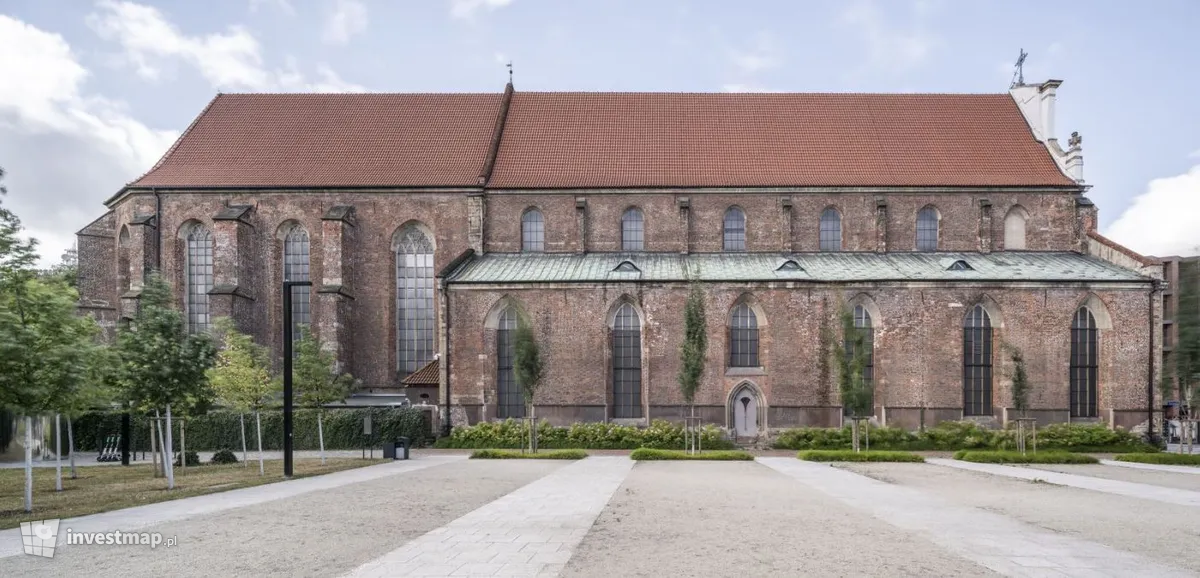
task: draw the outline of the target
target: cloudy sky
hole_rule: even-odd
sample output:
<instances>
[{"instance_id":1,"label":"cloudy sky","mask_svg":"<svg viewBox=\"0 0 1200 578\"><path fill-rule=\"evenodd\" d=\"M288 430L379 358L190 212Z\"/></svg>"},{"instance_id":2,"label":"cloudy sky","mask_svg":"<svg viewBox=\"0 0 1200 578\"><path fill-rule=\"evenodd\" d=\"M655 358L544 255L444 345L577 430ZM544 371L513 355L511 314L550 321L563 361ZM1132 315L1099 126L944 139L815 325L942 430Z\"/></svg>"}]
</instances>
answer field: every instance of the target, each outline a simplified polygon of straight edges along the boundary
<instances>
[{"instance_id":1,"label":"cloudy sky","mask_svg":"<svg viewBox=\"0 0 1200 578\"><path fill-rule=\"evenodd\" d=\"M50 263L73 243L73 232L104 212L101 202L152 165L216 92L277 91L339 91L420 92L500 91L507 76L502 63L513 61L517 90L925 92L1005 92L1019 48L1027 49L1026 82L1061 78L1057 123L1061 142L1073 130L1084 135L1085 177L1101 210L1101 231L1147 254L1200 253L1200 75L1193 73L1200 46L1200 2L1186 0L1061 2L981 0L718 1L386 0L252 0L170 1L0 0L0 165L8 171L6 205L18 212Z\"/></svg>"}]
</instances>

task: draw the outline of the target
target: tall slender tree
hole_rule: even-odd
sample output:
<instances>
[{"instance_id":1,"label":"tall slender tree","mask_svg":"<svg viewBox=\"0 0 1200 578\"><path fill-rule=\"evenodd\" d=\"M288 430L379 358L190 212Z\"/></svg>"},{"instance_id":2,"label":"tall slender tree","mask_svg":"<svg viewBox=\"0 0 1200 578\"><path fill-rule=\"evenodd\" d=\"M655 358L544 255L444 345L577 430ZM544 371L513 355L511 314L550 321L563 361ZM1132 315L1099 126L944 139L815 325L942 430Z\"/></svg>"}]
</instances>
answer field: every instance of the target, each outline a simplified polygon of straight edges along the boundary
<instances>
[{"instance_id":1,"label":"tall slender tree","mask_svg":"<svg viewBox=\"0 0 1200 578\"><path fill-rule=\"evenodd\" d=\"M188 334L181 312L173 308L170 287L158 274L151 274L145 281L138 310L132 322L119 330L115 349L121 361L117 371L117 380L122 396L135 407L156 412L165 408L167 437L163 440L164 464L169 489L174 489L174 475L171 458L173 454L172 421L172 405L188 408L201 406L211 399L212 393L205 373L215 358L215 348L209 334Z\"/></svg>"},{"instance_id":2,"label":"tall slender tree","mask_svg":"<svg viewBox=\"0 0 1200 578\"><path fill-rule=\"evenodd\" d=\"M250 336L237 331L231 319L224 317L217 320L217 340L221 343L214 366L209 369L207 374L219 402L226 407L239 413L243 459L243 465L246 464L246 435L244 417L246 412L253 412L256 423L260 475L264 474L261 432L261 409L275 399L281 388L281 382L270 375L267 349L255 343Z\"/></svg>"},{"instance_id":3,"label":"tall slender tree","mask_svg":"<svg viewBox=\"0 0 1200 578\"><path fill-rule=\"evenodd\" d=\"M302 407L314 408L317 412L320 453L322 464L326 462L323 437L323 412L326 405L345 400L356 384L352 375L340 369L333 354L323 349L319 341L312 333L308 325L299 325L299 337L295 347L296 355L293 371L297 399Z\"/></svg>"},{"instance_id":4,"label":"tall slender tree","mask_svg":"<svg viewBox=\"0 0 1200 578\"><path fill-rule=\"evenodd\" d=\"M868 355L870 355L870 336L868 331L854 325L853 314L845 307L838 309L842 330L842 341L835 346L835 365L837 369L839 388L844 408L853 416L858 417L867 416L873 412L873 383L866 378L865 371Z\"/></svg>"},{"instance_id":5,"label":"tall slender tree","mask_svg":"<svg viewBox=\"0 0 1200 578\"><path fill-rule=\"evenodd\" d=\"M513 349L514 353L513 364L514 376L521 389L530 421L529 442L529 448L531 452L537 452L537 424L535 414L535 396L541 384L544 366L536 336L528 319L523 315L518 315L518 323L514 334Z\"/></svg>"},{"instance_id":6,"label":"tall slender tree","mask_svg":"<svg viewBox=\"0 0 1200 578\"><path fill-rule=\"evenodd\" d=\"M705 299L703 289L698 282L693 281L690 286L684 312L684 337L681 347L681 363L677 378L681 393L690 410L690 415L695 418L695 397L704 373L707 351L707 337Z\"/></svg>"}]
</instances>

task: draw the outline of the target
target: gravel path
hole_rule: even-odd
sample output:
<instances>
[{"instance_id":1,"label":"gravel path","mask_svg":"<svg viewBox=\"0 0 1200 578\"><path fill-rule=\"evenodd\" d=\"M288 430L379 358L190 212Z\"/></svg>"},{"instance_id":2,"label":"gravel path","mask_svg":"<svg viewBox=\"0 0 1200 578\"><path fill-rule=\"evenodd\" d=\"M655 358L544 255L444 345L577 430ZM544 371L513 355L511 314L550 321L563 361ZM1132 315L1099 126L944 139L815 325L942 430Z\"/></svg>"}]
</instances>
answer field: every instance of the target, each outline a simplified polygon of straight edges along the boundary
<instances>
[{"instance_id":1,"label":"gravel path","mask_svg":"<svg viewBox=\"0 0 1200 578\"><path fill-rule=\"evenodd\" d=\"M644 462L636 464L569 562L563 576L705 576L982 576L995 575L985 568L965 561L910 533L904 532L814 491L759 464L744 462Z\"/></svg>"},{"instance_id":2,"label":"gravel path","mask_svg":"<svg viewBox=\"0 0 1200 578\"><path fill-rule=\"evenodd\" d=\"M427 469L176 522L162 524L146 529L177 537L179 545L171 549L136 546L79 546L67 548L50 560L23 555L0 560L0 576L45 575L112 575L124 578L135 576L250 576L277 575L300 576L339 576L401 545L541 477L563 465L548 461L519 460L476 462L464 460Z\"/></svg>"},{"instance_id":3,"label":"gravel path","mask_svg":"<svg viewBox=\"0 0 1200 578\"><path fill-rule=\"evenodd\" d=\"M1200 552L1195 546L1200 540L1200 512L1196 509L1080 489L990 475L976 472L918 464L853 464L840 467L886 482L930 492L944 499L998 513L1038 527L1144 556L1172 566L1200 573Z\"/></svg>"},{"instance_id":4,"label":"gravel path","mask_svg":"<svg viewBox=\"0 0 1200 578\"><path fill-rule=\"evenodd\" d=\"M1118 466L1096 465L1071 465L1039 464L1028 466L1033 469L1088 476L1121 481L1140 483L1185 490L1200 491L1200 476L1178 473L1135 469Z\"/></svg>"}]
</instances>

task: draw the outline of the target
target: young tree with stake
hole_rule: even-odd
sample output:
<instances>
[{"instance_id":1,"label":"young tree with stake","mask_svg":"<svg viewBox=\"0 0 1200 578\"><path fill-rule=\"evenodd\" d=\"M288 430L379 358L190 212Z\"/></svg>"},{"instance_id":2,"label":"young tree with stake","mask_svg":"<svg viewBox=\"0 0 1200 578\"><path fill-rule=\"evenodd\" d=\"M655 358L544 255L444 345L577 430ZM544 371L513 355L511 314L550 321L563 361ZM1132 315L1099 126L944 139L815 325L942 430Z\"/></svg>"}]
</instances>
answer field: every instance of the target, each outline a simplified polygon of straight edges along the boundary
<instances>
[{"instance_id":1,"label":"young tree with stake","mask_svg":"<svg viewBox=\"0 0 1200 578\"><path fill-rule=\"evenodd\" d=\"M537 452L537 424L535 414L535 395L541 383L543 371L543 362L540 355L540 350L533 330L529 322L524 315L518 315L518 327L515 332L513 345L514 351L513 368L516 381L520 385L530 421L530 429L529 448L531 452Z\"/></svg>"},{"instance_id":2,"label":"young tree with stake","mask_svg":"<svg viewBox=\"0 0 1200 578\"><path fill-rule=\"evenodd\" d=\"M271 376L268 367L268 354L266 348L256 344L250 336L239 332L230 318L219 318L216 323L218 339L222 343L213 367L208 370L207 374L218 400L225 406L239 413L243 466L247 464L246 438L244 416L247 411L253 411L256 425L260 474L264 475L260 413L264 406L274 400L281 388L281 382Z\"/></svg>"},{"instance_id":3,"label":"young tree with stake","mask_svg":"<svg viewBox=\"0 0 1200 578\"><path fill-rule=\"evenodd\" d=\"M327 405L345 400L353 388L355 381L351 374L340 371L332 353L321 348L321 344L312 334L307 325L300 325L298 338L295 346L296 358L293 366L294 384L300 406L313 408L317 411L318 423L318 434L322 464L326 463L323 435L323 408Z\"/></svg>"},{"instance_id":4,"label":"young tree with stake","mask_svg":"<svg viewBox=\"0 0 1200 578\"><path fill-rule=\"evenodd\" d=\"M681 363L677 378L682 396L690 409L690 419L695 419L695 396L703 375L707 352L707 340L706 315L703 289L698 282L692 281L684 311L685 319L685 332L681 350ZM694 450L697 443L689 437L689 451Z\"/></svg>"}]
</instances>

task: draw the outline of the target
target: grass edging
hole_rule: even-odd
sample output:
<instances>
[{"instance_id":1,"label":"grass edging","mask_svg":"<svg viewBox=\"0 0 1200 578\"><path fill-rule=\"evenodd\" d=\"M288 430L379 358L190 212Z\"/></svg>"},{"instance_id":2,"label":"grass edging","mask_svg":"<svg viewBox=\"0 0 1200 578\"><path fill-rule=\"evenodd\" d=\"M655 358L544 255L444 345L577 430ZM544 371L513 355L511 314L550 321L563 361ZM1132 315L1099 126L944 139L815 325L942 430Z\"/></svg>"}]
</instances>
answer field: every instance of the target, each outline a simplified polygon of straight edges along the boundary
<instances>
[{"instance_id":1,"label":"grass edging","mask_svg":"<svg viewBox=\"0 0 1200 578\"><path fill-rule=\"evenodd\" d=\"M1161 465L1194 466L1200 466L1200 455L1194 454L1183 454L1160 452L1162 453L1133 453L1121 454L1114 457L1115 461L1131 462Z\"/></svg>"},{"instance_id":2,"label":"grass edging","mask_svg":"<svg viewBox=\"0 0 1200 578\"><path fill-rule=\"evenodd\" d=\"M1061 451L1045 451L1021 453L1017 451L1005 450L960 450L953 455L955 460L979 463L1012 464L1095 464L1100 461L1096 458L1090 455Z\"/></svg>"},{"instance_id":3,"label":"grass edging","mask_svg":"<svg viewBox=\"0 0 1200 578\"><path fill-rule=\"evenodd\" d=\"M922 463L926 460L921 456L910 452L898 451L881 451L877 450L856 452L852 450L806 450L798 452L797 457L802 460L820 462L908 462Z\"/></svg>"},{"instance_id":4,"label":"grass edging","mask_svg":"<svg viewBox=\"0 0 1200 578\"><path fill-rule=\"evenodd\" d=\"M648 448L639 448L630 453L630 458L636 461L679 460L741 461L751 461L755 458L749 453L741 450L728 450L706 451L696 454L690 454L682 450L668 450Z\"/></svg>"},{"instance_id":5,"label":"grass edging","mask_svg":"<svg viewBox=\"0 0 1200 578\"><path fill-rule=\"evenodd\" d=\"M528 453L517 450L493 449L482 449L472 452L469 459L538 459L561 460L576 460L585 458L589 455L585 451L576 449L547 450L534 453Z\"/></svg>"}]
</instances>

